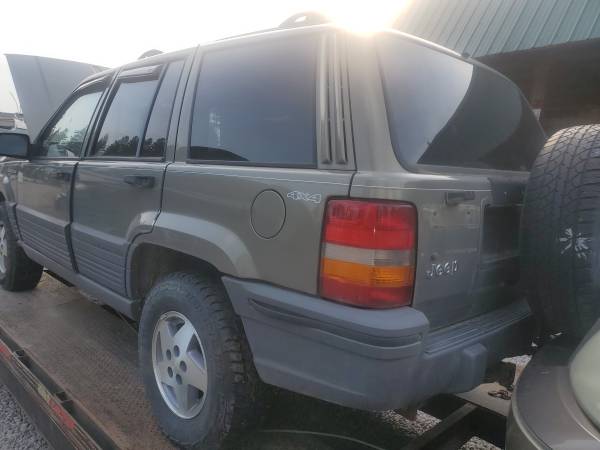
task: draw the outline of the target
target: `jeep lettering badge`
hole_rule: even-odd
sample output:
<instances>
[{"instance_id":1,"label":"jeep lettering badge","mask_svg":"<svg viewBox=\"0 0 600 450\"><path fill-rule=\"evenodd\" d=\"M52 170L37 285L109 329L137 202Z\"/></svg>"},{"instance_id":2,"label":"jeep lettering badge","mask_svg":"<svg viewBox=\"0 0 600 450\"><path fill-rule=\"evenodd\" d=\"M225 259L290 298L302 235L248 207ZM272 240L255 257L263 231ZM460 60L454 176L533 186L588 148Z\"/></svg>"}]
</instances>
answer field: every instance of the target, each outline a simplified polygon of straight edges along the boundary
<instances>
[{"instance_id":1,"label":"jeep lettering badge","mask_svg":"<svg viewBox=\"0 0 600 450\"><path fill-rule=\"evenodd\" d=\"M426 270L426 279L431 279L437 277L454 275L458 270L458 261L456 260L446 262L437 264L432 262L430 269Z\"/></svg>"}]
</instances>

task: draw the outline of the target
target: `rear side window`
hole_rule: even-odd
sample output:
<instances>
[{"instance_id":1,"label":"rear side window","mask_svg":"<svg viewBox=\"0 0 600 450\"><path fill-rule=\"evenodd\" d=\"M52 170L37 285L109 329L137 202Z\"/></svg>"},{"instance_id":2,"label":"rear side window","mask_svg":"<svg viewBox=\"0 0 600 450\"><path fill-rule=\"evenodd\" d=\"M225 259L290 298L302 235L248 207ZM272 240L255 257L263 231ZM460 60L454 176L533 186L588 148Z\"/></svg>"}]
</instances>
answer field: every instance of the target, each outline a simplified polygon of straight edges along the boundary
<instances>
[{"instance_id":1,"label":"rear side window","mask_svg":"<svg viewBox=\"0 0 600 450\"><path fill-rule=\"evenodd\" d=\"M145 126L158 84L158 79L139 81L125 79L120 82L105 116L96 142L92 150L92 156L101 157L135 157L143 135Z\"/></svg>"},{"instance_id":2,"label":"rear side window","mask_svg":"<svg viewBox=\"0 0 600 450\"><path fill-rule=\"evenodd\" d=\"M410 166L420 164L525 171L529 170L545 139L544 134L531 110L518 89L513 83L489 69L472 64L444 53L393 35L383 35L378 38L377 47L383 80L388 118L394 150L400 162Z\"/></svg>"},{"instance_id":3,"label":"rear side window","mask_svg":"<svg viewBox=\"0 0 600 450\"><path fill-rule=\"evenodd\" d=\"M165 74L155 101L152 110L146 131L142 148L140 154L143 157L160 157L164 156L166 145L167 135L174 103L174 99L181 75L184 61L177 61L170 64Z\"/></svg>"},{"instance_id":4,"label":"rear side window","mask_svg":"<svg viewBox=\"0 0 600 450\"><path fill-rule=\"evenodd\" d=\"M316 160L315 115L317 38L289 39L212 51L204 55L196 89L189 158L203 161L240 162L262 165L276 164L294 166L314 165Z\"/></svg>"},{"instance_id":5,"label":"rear side window","mask_svg":"<svg viewBox=\"0 0 600 450\"><path fill-rule=\"evenodd\" d=\"M95 145L92 150L92 156L101 157L133 157L137 156L159 158L163 157L166 147L167 135L175 97L184 62L179 60L169 64L164 70L162 78L125 78L119 82L107 112L105 116Z\"/></svg>"},{"instance_id":6,"label":"rear side window","mask_svg":"<svg viewBox=\"0 0 600 450\"><path fill-rule=\"evenodd\" d=\"M75 93L63 111L57 118L55 122L45 133L35 151L35 156L53 158L72 158L79 157L88 128L93 114L102 93L101 88L83 91L85 92Z\"/></svg>"}]
</instances>

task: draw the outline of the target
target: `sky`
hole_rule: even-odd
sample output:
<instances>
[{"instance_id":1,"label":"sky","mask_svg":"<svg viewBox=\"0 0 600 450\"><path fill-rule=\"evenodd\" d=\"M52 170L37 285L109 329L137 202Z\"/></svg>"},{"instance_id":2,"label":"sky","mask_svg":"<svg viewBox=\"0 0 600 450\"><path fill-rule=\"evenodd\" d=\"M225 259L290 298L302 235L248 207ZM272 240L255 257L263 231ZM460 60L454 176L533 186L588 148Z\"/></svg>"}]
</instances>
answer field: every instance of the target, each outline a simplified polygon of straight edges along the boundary
<instances>
[{"instance_id":1,"label":"sky","mask_svg":"<svg viewBox=\"0 0 600 450\"><path fill-rule=\"evenodd\" d=\"M136 59L148 49L158 49L165 52L192 47L201 43L229 36L275 27L293 14L308 11L319 11L343 26L363 32L389 26L411 0L370 0L366 1L340 0L217 0L207 1L161 0L104 0L100 1L78 0L21 0L10 2L10 7L4 7L0 23L0 54L13 53L42 56L85 62L108 67L114 67ZM0 55L0 111L14 111L15 103L10 94L13 89L5 59Z\"/></svg>"},{"instance_id":2,"label":"sky","mask_svg":"<svg viewBox=\"0 0 600 450\"><path fill-rule=\"evenodd\" d=\"M275 27L292 14L309 10L316 10L324 13L336 21L354 28L364 28L388 26L402 9L407 0L371 0L367 1L337 0L257 0L237 1L229 0L195 1L171 0L167 1L109 0L98 1L76 0L18 0L10 3L10 7L3 8L3 14L0 20L0 53L19 53L68 59L112 67L134 60L144 51L154 48L164 51L178 50L223 37L268 28Z\"/></svg>"}]
</instances>

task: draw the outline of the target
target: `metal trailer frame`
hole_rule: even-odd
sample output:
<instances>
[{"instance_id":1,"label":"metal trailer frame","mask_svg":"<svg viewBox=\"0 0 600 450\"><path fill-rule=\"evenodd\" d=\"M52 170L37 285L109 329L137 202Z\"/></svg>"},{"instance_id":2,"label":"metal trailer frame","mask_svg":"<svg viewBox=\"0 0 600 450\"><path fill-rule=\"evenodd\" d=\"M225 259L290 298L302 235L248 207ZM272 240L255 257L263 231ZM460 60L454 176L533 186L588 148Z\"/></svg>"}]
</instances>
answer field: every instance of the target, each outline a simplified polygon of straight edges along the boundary
<instances>
[{"instance_id":1,"label":"metal trailer frame","mask_svg":"<svg viewBox=\"0 0 600 450\"><path fill-rule=\"evenodd\" d=\"M24 350L18 348L16 344L0 330L0 378L50 444L57 449L112 449L119 448L95 424L69 397L27 354Z\"/></svg>"}]
</instances>

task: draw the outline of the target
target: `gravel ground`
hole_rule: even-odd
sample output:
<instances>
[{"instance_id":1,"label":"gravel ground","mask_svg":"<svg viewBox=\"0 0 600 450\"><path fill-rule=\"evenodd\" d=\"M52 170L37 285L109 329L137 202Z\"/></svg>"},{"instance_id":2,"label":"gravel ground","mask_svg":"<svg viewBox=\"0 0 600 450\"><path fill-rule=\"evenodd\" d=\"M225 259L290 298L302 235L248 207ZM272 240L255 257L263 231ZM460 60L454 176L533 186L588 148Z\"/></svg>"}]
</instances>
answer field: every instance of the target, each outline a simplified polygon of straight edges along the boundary
<instances>
[{"instance_id":1,"label":"gravel ground","mask_svg":"<svg viewBox=\"0 0 600 450\"><path fill-rule=\"evenodd\" d=\"M8 389L4 386L0 386L0 449L31 450L46 449L50 448L43 437L31 423L27 416L13 398Z\"/></svg>"}]
</instances>

